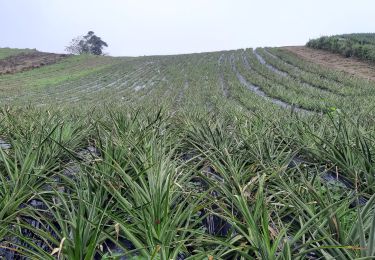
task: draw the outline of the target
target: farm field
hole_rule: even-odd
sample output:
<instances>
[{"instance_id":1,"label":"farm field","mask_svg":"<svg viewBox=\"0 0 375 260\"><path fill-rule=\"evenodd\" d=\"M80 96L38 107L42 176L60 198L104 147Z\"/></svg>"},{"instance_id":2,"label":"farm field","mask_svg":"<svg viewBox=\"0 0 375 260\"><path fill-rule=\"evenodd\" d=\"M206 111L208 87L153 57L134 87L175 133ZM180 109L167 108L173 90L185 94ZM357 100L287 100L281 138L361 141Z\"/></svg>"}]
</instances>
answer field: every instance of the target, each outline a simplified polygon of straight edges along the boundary
<instances>
[{"instance_id":1,"label":"farm field","mask_svg":"<svg viewBox=\"0 0 375 260\"><path fill-rule=\"evenodd\" d=\"M360 72L353 75L334 66L313 61L286 48L258 48L218 52L163 56L121 57L69 56L55 63L23 72L0 75L0 259L274 259L373 259L375 255L375 136L374 114L375 81Z\"/></svg>"}]
</instances>

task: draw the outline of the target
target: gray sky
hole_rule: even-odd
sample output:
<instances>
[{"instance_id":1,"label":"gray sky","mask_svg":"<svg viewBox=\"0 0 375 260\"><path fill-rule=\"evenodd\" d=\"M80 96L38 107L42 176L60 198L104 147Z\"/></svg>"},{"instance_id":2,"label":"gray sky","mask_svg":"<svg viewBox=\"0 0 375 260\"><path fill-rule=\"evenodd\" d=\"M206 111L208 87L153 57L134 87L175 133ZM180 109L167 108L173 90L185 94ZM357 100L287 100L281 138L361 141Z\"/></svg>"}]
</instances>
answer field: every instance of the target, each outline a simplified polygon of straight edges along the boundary
<instances>
[{"instance_id":1,"label":"gray sky","mask_svg":"<svg viewBox=\"0 0 375 260\"><path fill-rule=\"evenodd\" d=\"M110 45L105 51L114 56L132 56L158 54L169 54L199 52L262 46L303 45L310 38L326 35L356 32L375 32L375 0L229 0L81 0L0 0L0 47L29 48L36 48L41 51L62 52L71 39L92 30Z\"/></svg>"}]
</instances>

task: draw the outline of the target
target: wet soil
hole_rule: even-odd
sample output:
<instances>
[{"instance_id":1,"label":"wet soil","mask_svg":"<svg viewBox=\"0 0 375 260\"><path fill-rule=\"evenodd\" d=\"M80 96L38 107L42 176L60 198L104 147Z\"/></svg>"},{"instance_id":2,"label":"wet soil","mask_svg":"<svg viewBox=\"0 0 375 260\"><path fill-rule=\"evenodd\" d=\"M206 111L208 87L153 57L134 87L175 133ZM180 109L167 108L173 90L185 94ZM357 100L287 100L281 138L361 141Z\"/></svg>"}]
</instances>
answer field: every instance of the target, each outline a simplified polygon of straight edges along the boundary
<instances>
[{"instance_id":1,"label":"wet soil","mask_svg":"<svg viewBox=\"0 0 375 260\"><path fill-rule=\"evenodd\" d=\"M321 90L325 91L341 96L345 96L345 94L335 91L332 90L328 88L324 87L320 85L309 83L296 77L292 75L290 75L286 72L284 73L286 73L291 77L297 80L300 80L301 82L304 86L317 88ZM303 71L302 69L290 63L283 60L279 57L273 54L266 49L264 49L264 52L268 55L275 59L276 59L281 62L282 62L288 66L289 66L300 73L304 72ZM320 78L330 81L331 81L335 83L341 84L341 82L333 80L323 76L324 75L320 75L319 74Z\"/></svg>"},{"instance_id":2,"label":"wet soil","mask_svg":"<svg viewBox=\"0 0 375 260\"><path fill-rule=\"evenodd\" d=\"M266 62L260 54L256 52L256 50L253 51L253 52L256 57L261 64L266 66L268 69L277 74L284 77L286 77L289 75L286 72L282 71L271 65Z\"/></svg>"},{"instance_id":3,"label":"wet soil","mask_svg":"<svg viewBox=\"0 0 375 260\"><path fill-rule=\"evenodd\" d=\"M229 95L228 91L228 87L224 79L224 76L222 71L220 70L219 76L220 80L220 85L221 83L222 90L224 97L228 97ZM218 65L220 69L222 64L223 63L224 55L225 54L222 54L219 59L218 61Z\"/></svg>"},{"instance_id":4,"label":"wet soil","mask_svg":"<svg viewBox=\"0 0 375 260\"><path fill-rule=\"evenodd\" d=\"M1 138L0 139L0 148L3 149L10 149L11 147L11 145Z\"/></svg>"},{"instance_id":5,"label":"wet soil","mask_svg":"<svg viewBox=\"0 0 375 260\"><path fill-rule=\"evenodd\" d=\"M287 103L283 101L269 96L258 86L256 86L247 81L239 72L236 67L233 58L232 60L232 68L236 75L239 81L251 91L258 95L279 106L286 109L291 109L292 111L306 113L313 113L313 111L308 110L300 108L297 107L291 104ZM249 64L245 57L243 57L245 65L250 69L251 69Z\"/></svg>"},{"instance_id":6,"label":"wet soil","mask_svg":"<svg viewBox=\"0 0 375 260\"><path fill-rule=\"evenodd\" d=\"M320 173L319 175L322 182L328 184L338 185L351 192L350 196L354 199L353 200L349 207L354 207L359 205L362 206L367 203L367 199L362 196L357 196L356 186L353 182L343 175L337 170L332 169L328 169L324 166L320 165L318 168ZM311 166L315 164L306 161L300 157L296 156L291 161L288 166L288 168L297 168L309 165Z\"/></svg>"},{"instance_id":7,"label":"wet soil","mask_svg":"<svg viewBox=\"0 0 375 260\"><path fill-rule=\"evenodd\" d=\"M184 95L184 94L189 87L189 81L186 79L184 83L184 86L180 89L176 102L177 100L178 105L179 104L182 102ZM186 74L185 77L186 78L187 78Z\"/></svg>"}]
</instances>

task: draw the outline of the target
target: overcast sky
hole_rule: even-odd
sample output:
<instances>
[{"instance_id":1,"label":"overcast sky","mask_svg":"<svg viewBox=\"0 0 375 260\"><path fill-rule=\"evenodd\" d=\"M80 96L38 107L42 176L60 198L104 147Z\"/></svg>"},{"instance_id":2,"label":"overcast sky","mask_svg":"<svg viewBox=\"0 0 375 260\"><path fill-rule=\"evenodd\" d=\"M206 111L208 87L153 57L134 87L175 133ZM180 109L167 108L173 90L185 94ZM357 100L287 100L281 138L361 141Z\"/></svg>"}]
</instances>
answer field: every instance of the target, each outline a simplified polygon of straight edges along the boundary
<instances>
[{"instance_id":1,"label":"overcast sky","mask_svg":"<svg viewBox=\"0 0 375 260\"><path fill-rule=\"evenodd\" d=\"M311 38L326 35L356 32L375 32L375 0L369 0L177 0L17 0L0 0L0 47L29 48L37 48L37 50L62 53L72 38L92 30L110 45L105 51L114 56L132 56L158 54L169 54L199 52L262 46L302 45Z\"/></svg>"}]
</instances>

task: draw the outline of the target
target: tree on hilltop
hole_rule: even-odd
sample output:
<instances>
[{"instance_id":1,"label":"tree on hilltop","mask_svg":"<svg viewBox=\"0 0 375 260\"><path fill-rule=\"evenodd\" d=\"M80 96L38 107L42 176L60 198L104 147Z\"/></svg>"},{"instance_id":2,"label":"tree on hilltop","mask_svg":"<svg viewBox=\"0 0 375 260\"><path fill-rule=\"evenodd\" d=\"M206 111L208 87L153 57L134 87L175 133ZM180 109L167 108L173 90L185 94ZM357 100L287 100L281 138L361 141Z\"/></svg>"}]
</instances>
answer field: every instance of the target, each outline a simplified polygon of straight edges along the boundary
<instances>
[{"instance_id":1,"label":"tree on hilltop","mask_svg":"<svg viewBox=\"0 0 375 260\"><path fill-rule=\"evenodd\" d=\"M73 54L88 54L99 55L103 55L103 49L104 47L108 47L108 44L101 39L100 37L96 36L94 32L93 31L89 31L86 36L79 36L73 39L72 40L69 46L67 46L65 50L70 53Z\"/></svg>"}]
</instances>

